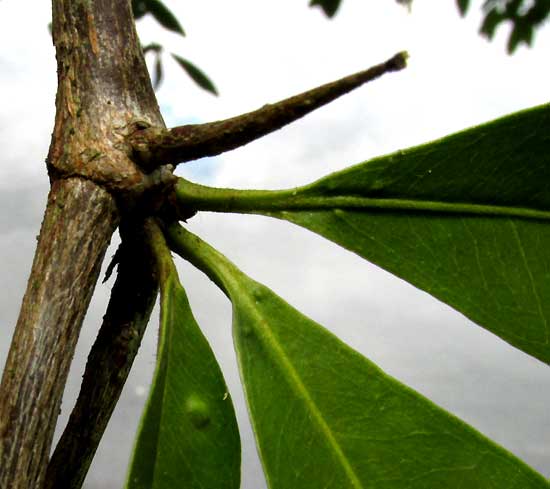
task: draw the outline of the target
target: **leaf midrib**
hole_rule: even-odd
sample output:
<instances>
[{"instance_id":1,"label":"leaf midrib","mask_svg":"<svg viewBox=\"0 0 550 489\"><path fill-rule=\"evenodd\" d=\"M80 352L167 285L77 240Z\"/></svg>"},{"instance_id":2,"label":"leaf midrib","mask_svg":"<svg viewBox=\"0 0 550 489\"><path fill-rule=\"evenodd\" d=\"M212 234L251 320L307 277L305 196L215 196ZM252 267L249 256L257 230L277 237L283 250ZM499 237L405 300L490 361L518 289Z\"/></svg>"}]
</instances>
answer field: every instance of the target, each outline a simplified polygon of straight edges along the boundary
<instances>
[{"instance_id":1,"label":"leaf midrib","mask_svg":"<svg viewBox=\"0 0 550 489\"><path fill-rule=\"evenodd\" d=\"M301 197L260 205L254 210L281 211L305 211L337 209L356 210L385 210L442 213L464 215L475 215L543 220L550 220L550 211L527 207L467 203L463 202L452 202L412 199L386 198L375 198L356 196L331 196L329 197Z\"/></svg>"},{"instance_id":2,"label":"leaf midrib","mask_svg":"<svg viewBox=\"0 0 550 489\"><path fill-rule=\"evenodd\" d=\"M187 204L199 211L230 212L260 214L267 214L279 212L316 211L335 209L380 210L418 212L424 212L518 218L542 220L550 220L550 210L538 205L527 205L523 206L518 203L496 203L459 201L443 196L438 200L431 200L430 196L417 196L413 198L407 194L403 196L389 195L382 197L367 196L369 192L376 192L381 190L366 187L362 189L338 186L338 182L332 182L321 180L305 186L282 190L246 190L209 187L190 182L180 178L176 190L177 196L181 203ZM384 189L387 194L392 190Z\"/></svg>"},{"instance_id":3,"label":"leaf midrib","mask_svg":"<svg viewBox=\"0 0 550 489\"><path fill-rule=\"evenodd\" d=\"M326 422L317 406L293 365L265 320L248 293L248 289L239 285L237 293L243 304L252 315L256 322L254 323L262 329L263 335L258 335L259 339L265 339L275 356L279 361L278 366L291 387L298 393L299 397L304 403L324 435L337 458L341 463L345 473L349 479L354 489L365 489L333 433L330 427Z\"/></svg>"}]
</instances>

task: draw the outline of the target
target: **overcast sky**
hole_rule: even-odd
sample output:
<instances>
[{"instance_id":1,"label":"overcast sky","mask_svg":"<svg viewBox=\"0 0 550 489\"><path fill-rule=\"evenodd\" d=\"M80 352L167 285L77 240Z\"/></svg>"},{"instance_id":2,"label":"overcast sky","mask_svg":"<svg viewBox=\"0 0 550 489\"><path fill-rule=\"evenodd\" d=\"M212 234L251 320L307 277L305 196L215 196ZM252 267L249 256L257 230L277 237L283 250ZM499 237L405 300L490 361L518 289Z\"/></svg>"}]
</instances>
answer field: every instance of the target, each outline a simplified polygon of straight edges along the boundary
<instances>
[{"instance_id":1,"label":"overcast sky","mask_svg":"<svg viewBox=\"0 0 550 489\"><path fill-rule=\"evenodd\" d=\"M178 172L196 181L219 186L281 188L307 183L329 172L387 152L418 144L516 110L548 102L550 29L539 31L533 50L522 48L512 57L505 55L506 28L491 45L476 34L480 20L478 0L465 21L459 18L454 0L416 0L411 14L390 0L345 0L337 17L330 22L306 0L256 1L166 0L188 32L185 39L162 31L147 19L138 25L143 42L159 41L206 70L221 91L219 99L201 91L166 57L166 79L157 96L168 125L215 120L249 110L378 63L406 48L411 55L409 68L367 86L271 136L226 155L185 165ZM391 374L464 419L550 477L548 458L550 442L550 369L488 333L433 298L333 244L291 224L260 217L202 214L190 220L190 228L213 244L253 278L265 284L311 318L324 325ZM47 25L50 19L49 2L2 0L0 6L0 288L0 366L4 361L33 254L47 190L45 161L54 116L55 60ZM265 488L246 418L231 341L229 301L200 273L182 264L180 273L194 311L221 363L237 407L243 442L243 489ZM156 316L87 481L87 489L121 487L133 438L153 368L157 320ZM86 353L94 339L113 281L98 287L84 328L60 421L64 422L78 388Z\"/></svg>"}]
</instances>

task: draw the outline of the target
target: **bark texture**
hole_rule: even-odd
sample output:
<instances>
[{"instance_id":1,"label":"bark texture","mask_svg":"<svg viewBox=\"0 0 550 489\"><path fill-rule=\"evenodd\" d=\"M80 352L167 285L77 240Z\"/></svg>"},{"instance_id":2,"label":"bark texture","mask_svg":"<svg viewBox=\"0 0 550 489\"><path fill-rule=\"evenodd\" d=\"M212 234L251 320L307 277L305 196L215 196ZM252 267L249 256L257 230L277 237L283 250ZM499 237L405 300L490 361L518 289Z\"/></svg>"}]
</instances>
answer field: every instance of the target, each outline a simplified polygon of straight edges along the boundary
<instances>
[{"instance_id":1,"label":"bark texture","mask_svg":"<svg viewBox=\"0 0 550 489\"><path fill-rule=\"evenodd\" d=\"M215 156L246 144L279 129L304 116L316 109L357 88L388 73L401 70L406 67L407 53L400 52L385 62L365 70L326 84L273 104L268 104L254 111L228 119L204 124L185 125L169 129L162 127L146 127L132 132L128 138L143 165L153 168L167 161L177 164L208 156Z\"/></svg>"},{"instance_id":2,"label":"bark texture","mask_svg":"<svg viewBox=\"0 0 550 489\"><path fill-rule=\"evenodd\" d=\"M117 212L114 200L107 192L91 182L78 178L57 181L52 186L30 277L3 376L0 400L0 488L12 489L40 487L40 481L48 458L65 382L82 322L90 300L104 254L117 221Z\"/></svg>"},{"instance_id":3,"label":"bark texture","mask_svg":"<svg viewBox=\"0 0 550 489\"><path fill-rule=\"evenodd\" d=\"M42 489L52 438L67 374L80 329L108 243L120 217L132 212L148 189L166 183L161 174L148 174L131 160L132 151L125 138L138 119L153 125L163 125L136 33L129 0L53 0L53 33L58 69L58 85L55 123L47 163L52 186L30 278L0 388L0 489Z\"/></svg>"},{"instance_id":4,"label":"bark texture","mask_svg":"<svg viewBox=\"0 0 550 489\"><path fill-rule=\"evenodd\" d=\"M63 434L55 449L49 464L44 487L48 489L65 488L77 489L81 487L106 427L118 400L139 347L157 295L158 281L151 250L143 230L143 222L122 222L121 227L122 245L117 254L119 260L117 278L112 291L110 301L98 336L89 355L79 396Z\"/></svg>"},{"instance_id":5,"label":"bark texture","mask_svg":"<svg viewBox=\"0 0 550 489\"><path fill-rule=\"evenodd\" d=\"M164 126L148 74L136 33L130 6L128 0L53 0L53 35L58 65L58 89L56 101L56 121L48 158L49 171L53 177L78 175L90 179L115 193L126 197L128 193L138 193L149 185L148 177L131 159L131 149L124 139L137 121L145 121L151 124Z\"/></svg>"},{"instance_id":6,"label":"bark texture","mask_svg":"<svg viewBox=\"0 0 550 489\"><path fill-rule=\"evenodd\" d=\"M157 282L141 226L148 215L159 213L169 217L171 210L164 203L174 197L171 186L174 182L169 159L179 162L232 149L285 125L367 81L404 67L406 57L401 53L382 65L243 116L202 126L185 126L166 131L154 94L134 26L130 0L53 0L53 37L56 48L58 79L55 122L47 163L52 186L30 278L0 387L0 489L43 489L48 457L67 374L81 327L111 235L120 220L124 242L137 246L129 251L123 247L119 273L102 329L89 359L79 400L49 468L47 488L79 488L123 385L140 342L156 294ZM192 215L183 208L182 216Z\"/></svg>"}]
</instances>

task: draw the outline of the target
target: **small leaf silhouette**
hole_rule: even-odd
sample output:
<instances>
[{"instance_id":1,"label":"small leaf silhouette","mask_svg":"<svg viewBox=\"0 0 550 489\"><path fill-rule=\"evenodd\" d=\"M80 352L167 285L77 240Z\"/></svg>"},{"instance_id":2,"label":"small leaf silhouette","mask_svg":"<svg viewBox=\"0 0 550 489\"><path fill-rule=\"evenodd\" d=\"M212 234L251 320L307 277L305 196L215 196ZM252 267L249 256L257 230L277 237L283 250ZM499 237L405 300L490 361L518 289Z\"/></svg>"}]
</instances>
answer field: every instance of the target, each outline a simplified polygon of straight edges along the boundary
<instances>
[{"instance_id":1,"label":"small leaf silhouette","mask_svg":"<svg viewBox=\"0 0 550 489\"><path fill-rule=\"evenodd\" d=\"M517 22L514 26L510 35L507 45L507 50L509 54L514 53L518 46L522 43L527 44L525 45L530 46L532 42L533 32L533 28L529 25L524 22Z\"/></svg>"},{"instance_id":2,"label":"small leaf silhouette","mask_svg":"<svg viewBox=\"0 0 550 489\"><path fill-rule=\"evenodd\" d=\"M156 91L160 85L162 81L163 75L163 71L161 55L160 53L156 53L154 69L153 86Z\"/></svg>"},{"instance_id":3,"label":"small leaf silhouette","mask_svg":"<svg viewBox=\"0 0 550 489\"><path fill-rule=\"evenodd\" d=\"M215 86L212 81L208 78L206 74L195 65L186 59L182 58L182 57L172 53L172 56L180 66L191 78L195 83L205 90L217 96L218 92Z\"/></svg>"},{"instance_id":4,"label":"small leaf silhouette","mask_svg":"<svg viewBox=\"0 0 550 489\"><path fill-rule=\"evenodd\" d=\"M309 6L317 6L321 7L325 14L329 17L333 17L336 13L341 3L341 0L311 0Z\"/></svg>"},{"instance_id":5,"label":"small leaf silhouette","mask_svg":"<svg viewBox=\"0 0 550 489\"><path fill-rule=\"evenodd\" d=\"M465 15L469 6L470 0L457 0L457 5L460 13L463 17Z\"/></svg>"},{"instance_id":6,"label":"small leaf silhouette","mask_svg":"<svg viewBox=\"0 0 550 489\"><path fill-rule=\"evenodd\" d=\"M146 2L147 9L160 24L164 27L169 30L180 34L184 36L185 33L177 18L175 16L160 0L145 0Z\"/></svg>"},{"instance_id":7,"label":"small leaf silhouette","mask_svg":"<svg viewBox=\"0 0 550 489\"><path fill-rule=\"evenodd\" d=\"M141 18L146 14L148 10L146 2L146 0L132 0L132 11L135 19L137 20Z\"/></svg>"},{"instance_id":8,"label":"small leaf silhouette","mask_svg":"<svg viewBox=\"0 0 550 489\"><path fill-rule=\"evenodd\" d=\"M497 9L493 9L488 12L483 21L480 30L480 32L484 35L490 40L494 37L495 32L496 28L505 18Z\"/></svg>"}]
</instances>

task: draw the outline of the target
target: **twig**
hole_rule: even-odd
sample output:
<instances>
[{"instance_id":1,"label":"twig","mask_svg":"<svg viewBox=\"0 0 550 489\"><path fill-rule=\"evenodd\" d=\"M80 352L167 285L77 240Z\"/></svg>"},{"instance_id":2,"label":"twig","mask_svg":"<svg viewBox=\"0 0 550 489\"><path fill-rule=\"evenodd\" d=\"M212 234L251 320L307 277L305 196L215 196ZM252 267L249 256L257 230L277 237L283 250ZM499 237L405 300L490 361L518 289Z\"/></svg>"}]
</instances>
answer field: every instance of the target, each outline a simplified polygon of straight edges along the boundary
<instances>
[{"instance_id":1,"label":"twig","mask_svg":"<svg viewBox=\"0 0 550 489\"><path fill-rule=\"evenodd\" d=\"M138 125L133 133L129 135L129 141L140 164L149 169L168 163L177 164L208 156L214 156L241 146L279 129L358 87L387 73L403 69L406 65L407 53L401 52L385 62L363 71L294 96L274 104L268 104L257 110L228 119L204 124L197 124L180 126L169 129L154 127L143 128Z\"/></svg>"},{"instance_id":2,"label":"twig","mask_svg":"<svg viewBox=\"0 0 550 489\"><path fill-rule=\"evenodd\" d=\"M67 425L48 465L44 489L70 488L77 489L81 487L100 441L122 390L139 347L157 295L158 283L149 246L143 234L143 225L123 223L120 228L123 242L119 256L118 273L111 295L109 305L97 338L90 352L78 398Z\"/></svg>"}]
</instances>

